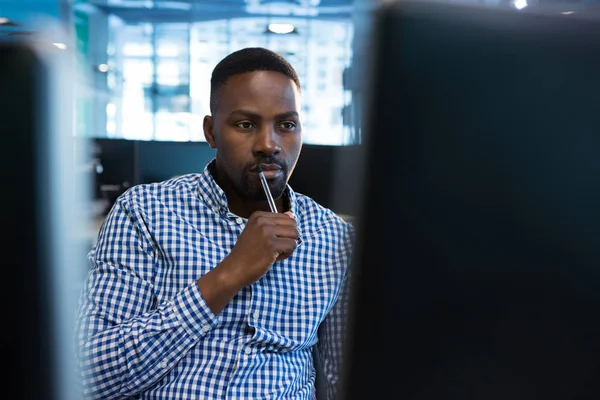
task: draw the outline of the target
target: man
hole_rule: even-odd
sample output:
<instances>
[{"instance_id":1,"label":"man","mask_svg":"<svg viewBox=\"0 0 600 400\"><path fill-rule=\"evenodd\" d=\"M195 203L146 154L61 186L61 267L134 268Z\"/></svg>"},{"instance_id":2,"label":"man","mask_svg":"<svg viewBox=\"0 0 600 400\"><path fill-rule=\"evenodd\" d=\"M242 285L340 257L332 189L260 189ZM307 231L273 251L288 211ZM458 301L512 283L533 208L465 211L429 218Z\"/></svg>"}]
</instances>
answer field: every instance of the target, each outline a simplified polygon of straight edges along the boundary
<instances>
[{"instance_id":1,"label":"man","mask_svg":"<svg viewBox=\"0 0 600 400\"><path fill-rule=\"evenodd\" d=\"M302 139L300 84L295 71L282 57L266 49L249 48L230 54L215 67L211 80L211 115L204 118L204 135L217 154L201 174L189 174L160 183L135 186L119 197L107 217L94 249L89 254L92 268L83 288L78 317L79 356L84 390L89 398L105 400L137 396L142 399L310 399L315 397L315 371L311 354L317 344L330 396L334 396L339 377L352 237L351 226L309 198L293 191L287 183L300 154ZM257 173L262 166L279 213L271 212Z\"/></svg>"}]
</instances>

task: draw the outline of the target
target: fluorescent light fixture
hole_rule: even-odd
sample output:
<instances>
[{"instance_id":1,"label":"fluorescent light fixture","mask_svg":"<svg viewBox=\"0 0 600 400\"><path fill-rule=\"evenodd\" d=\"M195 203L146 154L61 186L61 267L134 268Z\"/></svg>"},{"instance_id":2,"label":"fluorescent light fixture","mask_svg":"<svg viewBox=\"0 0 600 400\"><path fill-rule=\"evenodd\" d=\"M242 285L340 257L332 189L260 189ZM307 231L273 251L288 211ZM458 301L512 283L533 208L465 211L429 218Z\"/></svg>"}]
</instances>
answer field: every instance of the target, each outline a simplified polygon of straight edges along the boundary
<instances>
[{"instance_id":1,"label":"fluorescent light fixture","mask_svg":"<svg viewBox=\"0 0 600 400\"><path fill-rule=\"evenodd\" d=\"M11 27L21 26L21 25L17 23L6 17L0 17L0 26L13 26Z\"/></svg>"},{"instance_id":2,"label":"fluorescent light fixture","mask_svg":"<svg viewBox=\"0 0 600 400\"><path fill-rule=\"evenodd\" d=\"M65 43L57 42L53 42L55 43L51 43L58 48L58 49L63 50L67 49L67 45Z\"/></svg>"},{"instance_id":3,"label":"fluorescent light fixture","mask_svg":"<svg viewBox=\"0 0 600 400\"><path fill-rule=\"evenodd\" d=\"M171 1L160 1L155 3L155 6L160 9L184 10L191 10L193 6L190 1L186 2L170 0Z\"/></svg>"},{"instance_id":4,"label":"fluorescent light fixture","mask_svg":"<svg viewBox=\"0 0 600 400\"><path fill-rule=\"evenodd\" d=\"M514 0L513 3L514 7L519 10L523 9L528 6L528 4L527 0Z\"/></svg>"},{"instance_id":5,"label":"fluorescent light fixture","mask_svg":"<svg viewBox=\"0 0 600 400\"><path fill-rule=\"evenodd\" d=\"M116 126L115 122L107 122L106 129L107 133L112 134L114 134L116 131ZM100 174L103 172L103 168L102 164L97 164L96 169L96 173Z\"/></svg>"},{"instance_id":6,"label":"fluorescent light fixture","mask_svg":"<svg viewBox=\"0 0 600 400\"><path fill-rule=\"evenodd\" d=\"M295 31L295 29L294 25L290 24L280 23L272 23L268 25L268 31L273 33L280 34L287 34L291 33Z\"/></svg>"},{"instance_id":7,"label":"fluorescent light fixture","mask_svg":"<svg viewBox=\"0 0 600 400\"><path fill-rule=\"evenodd\" d=\"M116 114L116 105L113 103L108 103L106 107L106 110L107 116L112 117L114 117Z\"/></svg>"},{"instance_id":8,"label":"fluorescent light fixture","mask_svg":"<svg viewBox=\"0 0 600 400\"><path fill-rule=\"evenodd\" d=\"M569 15L575 13L575 11L567 11L565 12L561 12L561 14L565 15Z\"/></svg>"},{"instance_id":9,"label":"fluorescent light fixture","mask_svg":"<svg viewBox=\"0 0 600 400\"><path fill-rule=\"evenodd\" d=\"M274 16L310 16L314 17L319 15L320 8L315 6L311 6L312 3L318 3L314 0L308 0L307 5L305 0L303 3L292 2L288 0L272 1L265 3L261 3L261 0L246 0L246 5L245 9L248 14L262 14ZM333 9L335 7L329 7Z\"/></svg>"}]
</instances>

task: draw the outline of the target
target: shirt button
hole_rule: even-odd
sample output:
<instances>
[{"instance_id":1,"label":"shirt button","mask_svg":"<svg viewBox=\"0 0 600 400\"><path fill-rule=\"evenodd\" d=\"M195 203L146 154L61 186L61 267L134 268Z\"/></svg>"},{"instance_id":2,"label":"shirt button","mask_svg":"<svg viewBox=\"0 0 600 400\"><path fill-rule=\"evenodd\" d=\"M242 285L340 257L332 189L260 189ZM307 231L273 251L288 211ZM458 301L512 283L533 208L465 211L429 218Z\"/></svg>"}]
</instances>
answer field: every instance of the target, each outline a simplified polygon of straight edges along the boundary
<instances>
[{"instance_id":1,"label":"shirt button","mask_svg":"<svg viewBox=\"0 0 600 400\"><path fill-rule=\"evenodd\" d=\"M252 353L252 349L250 347L246 347L244 351L245 351L246 354L248 354Z\"/></svg>"},{"instance_id":2,"label":"shirt button","mask_svg":"<svg viewBox=\"0 0 600 400\"><path fill-rule=\"evenodd\" d=\"M254 311L253 316L254 319L257 320L258 320L260 315L259 311Z\"/></svg>"},{"instance_id":3,"label":"shirt button","mask_svg":"<svg viewBox=\"0 0 600 400\"><path fill-rule=\"evenodd\" d=\"M201 330L200 330L203 334L208 332L210 328L209 327L205 325L206 326L202 326Z\"/></svg>"},{"instance_id":4,"label":"shirt button","mask_svg":"<svg viewBox=\"0 0 600 400\"><path fill-rule=\"evenodd\" d=\"M236 217L236 223L238 224L242 224L243 222L242 218L238 217L237 219Z\"/></svg>"},{"instance_id":5,"label":"shirt button","mask_svg":"<svg viewBox=\"0 0 600 400\"><path fill-rule=\"evenodd\" d=\"M165 369L169 366L168 365L166 361L162 361L159 365L160 368Z\"/></svg>"}]
</instances>

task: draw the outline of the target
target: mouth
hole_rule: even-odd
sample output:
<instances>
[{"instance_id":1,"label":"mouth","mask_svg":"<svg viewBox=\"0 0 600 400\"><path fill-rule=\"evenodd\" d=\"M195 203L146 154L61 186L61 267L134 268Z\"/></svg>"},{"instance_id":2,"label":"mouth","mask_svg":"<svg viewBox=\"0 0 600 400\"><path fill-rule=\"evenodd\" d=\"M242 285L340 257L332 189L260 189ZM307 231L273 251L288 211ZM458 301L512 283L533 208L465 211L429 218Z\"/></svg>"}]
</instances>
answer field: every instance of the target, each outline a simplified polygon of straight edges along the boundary
<instances>
[{"instance_id":1,"label":"mouth","mask_svg":"<svg viewBox=\"0 0 600 400\"><path fill-rule=\"evenodd\" d=\"M283 174L283 170L282 170L281 166L280 166L276 164L260 164L261 167L265 176L265 178L270 179L276 178ZM251 172L257 173L258 175L258 166L256 166L251 169Z\"/></svg>"}]
</instances>

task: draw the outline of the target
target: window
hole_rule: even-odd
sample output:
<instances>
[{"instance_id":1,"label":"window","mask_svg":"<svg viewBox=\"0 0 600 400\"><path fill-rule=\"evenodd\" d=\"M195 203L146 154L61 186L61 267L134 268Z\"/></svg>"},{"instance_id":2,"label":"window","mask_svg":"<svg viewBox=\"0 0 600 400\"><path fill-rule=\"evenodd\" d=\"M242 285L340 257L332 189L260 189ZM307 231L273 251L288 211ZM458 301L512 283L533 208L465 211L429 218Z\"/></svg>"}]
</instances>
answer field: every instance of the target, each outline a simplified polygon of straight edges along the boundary
<instances>
[{"instance_id":1,"label":"window","mask_svg":"<svg viewBox=\"0 0 600 400\"><path fill-rule=\"evenodd\" d=\"M246 47L266 47L283 55L295 68L302 84L304 137L305 143L337 145L349 144L340 110L349 102L349 91L344 87L341 72L350 65L353 27L351 21L326 21L302 18L289 18L273 21L273 17L251 17L232 20L219 20L190 23L166 23L125 25L121 22L118 29L110 31L111 36L109 61L119 73L112 77L110 103L106 135L113 137L148 140L203 141L202 118L209 113L210 79L213 69L220 60L231 52ZM298 33L283 35L264 33L269 22L292 23Z\"/></svg>"}]
</instances>

